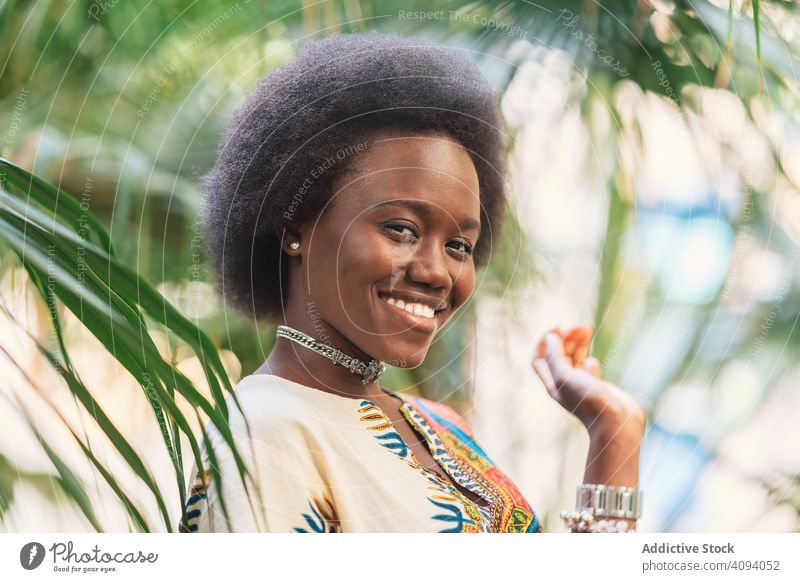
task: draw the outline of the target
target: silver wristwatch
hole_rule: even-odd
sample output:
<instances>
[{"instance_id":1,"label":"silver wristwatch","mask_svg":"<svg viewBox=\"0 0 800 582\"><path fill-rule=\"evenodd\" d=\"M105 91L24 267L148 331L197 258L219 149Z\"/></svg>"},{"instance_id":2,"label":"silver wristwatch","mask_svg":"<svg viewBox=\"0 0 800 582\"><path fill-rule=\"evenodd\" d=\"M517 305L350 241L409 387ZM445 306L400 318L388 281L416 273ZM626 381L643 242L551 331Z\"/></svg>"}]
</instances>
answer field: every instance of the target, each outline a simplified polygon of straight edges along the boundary
<instances>
[{"instance_id":1,"label":"silver wristwatch","mask_svg":"<svg viewBox=\"0 0 800 582\"><path fill-rule=\"evenodd\" d=\"M577 487L576 506L576 511L581 512L587 511L596 517L609 517L613 518L637 520L641 517L643 497L643 492L636 488L589 484L583 484Z\"/></svg>"}]
</instances>

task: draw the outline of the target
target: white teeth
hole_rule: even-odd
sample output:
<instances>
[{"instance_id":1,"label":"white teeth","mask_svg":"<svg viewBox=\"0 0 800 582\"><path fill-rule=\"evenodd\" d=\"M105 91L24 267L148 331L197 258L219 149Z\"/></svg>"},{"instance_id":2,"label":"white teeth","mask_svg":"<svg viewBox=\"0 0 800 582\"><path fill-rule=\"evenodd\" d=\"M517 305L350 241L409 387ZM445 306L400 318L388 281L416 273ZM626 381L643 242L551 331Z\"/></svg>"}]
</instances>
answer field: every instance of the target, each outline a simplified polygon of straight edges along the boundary
<instances>
[{"instance_id":1,"label":"white teeth","mask_svg":"<svg viewBox=\"0 0 800 582\"><path fill-rule=\"evenodd\" d=\"M384 300L391 305L410 313L431 319L435 318L435 311L430 307L426 305L415 303L407 303L402 300L391 297L385 297Z\"/></svg>"}]
</instances>

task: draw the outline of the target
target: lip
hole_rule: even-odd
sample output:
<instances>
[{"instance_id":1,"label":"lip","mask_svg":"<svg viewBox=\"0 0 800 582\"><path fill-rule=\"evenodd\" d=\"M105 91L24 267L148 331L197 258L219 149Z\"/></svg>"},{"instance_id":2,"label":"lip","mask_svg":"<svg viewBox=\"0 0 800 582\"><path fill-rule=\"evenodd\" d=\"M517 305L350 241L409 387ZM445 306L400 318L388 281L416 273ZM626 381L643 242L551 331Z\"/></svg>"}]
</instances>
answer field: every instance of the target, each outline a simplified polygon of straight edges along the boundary
<instances>
[{"instance_id":1,"label":"lip","mask_svg":"<svg viewBox=\"0 0 800 582\"><path fill-rule=\"evenodd\" d=\"M427 305L436 311L444 310L448 305L446 299L440 299L416 293L396 290L390 291L385 291L379 290L378 292L379 296L381 293L392 296L396 299L401 299L405 302L419 303L425 305Z\"/></svg>"},{"instance_id":2,"label":"lip","mask_svg":"<svg viewBox=\"0 0 800 582\"><path fill-rule=\"evenodd\" d=\"M434 318L428 318L405 311L391 305L376 292L377 301L397 320L415 330L429 335L434 333L438 329L440 322L440 318L446 310L436 312Z\"/></svg>"}]
</instances>

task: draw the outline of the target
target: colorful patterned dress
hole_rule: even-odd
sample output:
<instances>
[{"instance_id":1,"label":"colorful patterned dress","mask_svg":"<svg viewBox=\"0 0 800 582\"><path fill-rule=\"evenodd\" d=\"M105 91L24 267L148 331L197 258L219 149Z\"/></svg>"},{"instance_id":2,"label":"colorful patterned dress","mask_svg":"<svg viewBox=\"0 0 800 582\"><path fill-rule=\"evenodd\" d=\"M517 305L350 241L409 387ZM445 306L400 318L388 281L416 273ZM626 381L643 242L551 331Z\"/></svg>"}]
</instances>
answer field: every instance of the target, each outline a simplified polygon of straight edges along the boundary
<instances>
[{"instance_id":1,"label":"colorful patterned dress","mask_svg":"<svg viewBox=\"0 0 800 582\"><path fill-rule=\"evenodd\" d=\"M509 478L500 471L476 442L470 427L451 407L425 399L402 396L401 412L424 439L434 459L461 486L488 502L487 507L474 503L450 483L419 463L386 414L371 401L344 397L314 389L277 376L257 374L245 377L234 390L248 422L228 397L232 434L248 474L243 480L231 451L213 425L207 427L212 456L203 448L204 475L194 466L184 516L179 525L180 532L507 532L536 533L543 531L534 511ZM212 478L209 459L214 457L220 478Z\"/></svg>"}]
</instances>

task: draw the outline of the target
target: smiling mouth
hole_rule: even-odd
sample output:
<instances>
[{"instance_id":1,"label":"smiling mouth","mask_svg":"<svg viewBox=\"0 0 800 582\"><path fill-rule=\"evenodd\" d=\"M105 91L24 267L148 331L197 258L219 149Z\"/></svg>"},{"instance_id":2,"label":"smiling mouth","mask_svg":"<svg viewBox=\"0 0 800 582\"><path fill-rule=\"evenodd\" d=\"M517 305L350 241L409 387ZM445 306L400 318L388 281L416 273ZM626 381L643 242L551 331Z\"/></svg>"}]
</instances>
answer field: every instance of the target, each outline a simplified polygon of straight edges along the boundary
<instances>
[{"instance_id":1,"label":"smiling mouth","mask_svg":"<svg viewBox=\"0 0 800 582\"><path fill-rule=\"evenodd\" d=\"M420 331L427 333L432 333L439 327L439 314L443 311L436 311L428 305L404 301L381 292L378 295L381 301L387 308L391 312L402 321Z\"/></svg>"}]
</instances>

